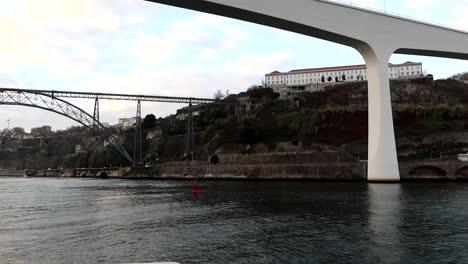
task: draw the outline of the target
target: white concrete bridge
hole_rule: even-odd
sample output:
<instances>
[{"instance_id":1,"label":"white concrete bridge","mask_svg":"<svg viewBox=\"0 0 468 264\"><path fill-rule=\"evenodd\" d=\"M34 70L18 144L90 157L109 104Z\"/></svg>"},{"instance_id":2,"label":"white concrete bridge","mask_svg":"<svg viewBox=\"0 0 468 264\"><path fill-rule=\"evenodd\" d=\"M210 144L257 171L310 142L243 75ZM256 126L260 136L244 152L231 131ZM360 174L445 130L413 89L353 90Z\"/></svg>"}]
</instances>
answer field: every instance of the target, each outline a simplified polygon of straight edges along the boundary
<instances>
[{"instance_id":1,"label":"white concrete bridge","mask_svg":"<svg viewBox=\"0 0 468 264\"><path fill-rule=\"evenodd\" d=\"M369 129L368 158L368 179L372 181L399 181L400 177L396 149L391 103L389 78L387 69L390 57L393 53L402 54L421 55L468 60L468 33L452 29L374 11L362 9L328 1L318 0L169 0L145 0L218 15L251 22L302 34L345 45L356 49L363 57L368 67Z\"/></svg>"}]
</instances>

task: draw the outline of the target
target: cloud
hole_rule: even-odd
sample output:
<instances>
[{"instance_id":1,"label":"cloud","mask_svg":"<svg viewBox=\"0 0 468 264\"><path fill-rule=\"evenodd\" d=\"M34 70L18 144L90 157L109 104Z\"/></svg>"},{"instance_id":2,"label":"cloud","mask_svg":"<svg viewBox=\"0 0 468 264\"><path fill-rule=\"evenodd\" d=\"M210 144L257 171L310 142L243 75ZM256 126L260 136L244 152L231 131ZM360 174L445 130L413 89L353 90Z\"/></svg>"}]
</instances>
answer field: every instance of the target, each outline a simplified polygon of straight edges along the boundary
<instances>
[{"instance_id":1,"label":"cloud","mask_svg":"<svg viewBox=\"0 0 468 264\"><path fill-rule=\"evenodd\" d=\"M194 64L175 64L167 65L161 70L151 70L143 68L139 68L122 75L98 76L92 80L76 84L75 89L100 92L125 93L153 95L212 98L215 91L219 89L223 91L229 90L232 94L244 91L252 84L259 84L264 74L292 60L293 54L287 51L271 54L254 56L250 55L228 62L221 68L202 67ZM135 102L105 101L100 104L100 108L104 113L113 114L110 118L116 119L125 115L132 114L135 110ZM158 116L165 116L173 113L182 106L175 104L157 104L144 102L146 114L152 111Z\"/></svg>"},{"instance_id":2,"label":"cloud","mask_svg":"<svg viewBox=\"0 0 468 264\"><path fill-rule=\"evenodd\" d=\"M5 78L1 78L0 76L0 87L11 88L19 88L19 84L15 81L11 79Z\"/></svg>"},{"instance_id":3,"label":"cloud","mask_svg":"<svg viewBox=\"0 0 468 264\"><path fill-rule=\"evenodd\" d=\"M124 27L143 22L147 16L141 5L129 0L112 1L94 0L75 0L71 1L53 0L38 1L34 0L3 1L0 7L0 35L2 39L0 43L0 72L9 73L27 68L36 67L50 72L57 77L67 77L87 74L96 68L102 58L104 51L102 43L109 44L105 38L111 38L113 34L118 34Z\"/></svg>"},{"instance_id":4,"label":"cloud","mask_svg":"<svg viewBox=\"0 0 468 264\"><path fill-rule=\"evenodd\" d=\"M211 57L224 48L236 46L233 42L240 42L248 39L248 33L234 26L223 26L227 19L221 17L205 14L190 17L186 19L178 20L168 25L160 26L161 32L142 32L139 34L135 44L134 52L140 63L152 64L161 63L172 58L176 55L191 53L203 54L203 58Z\"/></svg>"}]
</instances>

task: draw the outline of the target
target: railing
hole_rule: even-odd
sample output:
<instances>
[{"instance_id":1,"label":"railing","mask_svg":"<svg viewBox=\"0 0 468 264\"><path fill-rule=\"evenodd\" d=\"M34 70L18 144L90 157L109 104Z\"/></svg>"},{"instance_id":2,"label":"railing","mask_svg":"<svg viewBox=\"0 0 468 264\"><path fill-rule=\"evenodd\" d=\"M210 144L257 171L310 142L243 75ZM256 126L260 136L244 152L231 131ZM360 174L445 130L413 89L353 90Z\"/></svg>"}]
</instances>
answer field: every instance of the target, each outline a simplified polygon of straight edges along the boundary
<instances>
[{"instance_id":1,"label":"railing","mask_svg":"<svg viewBox=\"0 0 468 264\"><path fill-rule=\"evenodd\" d=\"M431 21L406 15L402 15L399 11L398 13L377 8L364 5L356 4L351 1L339 0L316 0L318 1L331 3L363 10L384 15L390 16L411 21L429 25L450 30L463 32L464 33L468 33L468 28L464 28L438 23Z\"/></svg>"}]
</instances>

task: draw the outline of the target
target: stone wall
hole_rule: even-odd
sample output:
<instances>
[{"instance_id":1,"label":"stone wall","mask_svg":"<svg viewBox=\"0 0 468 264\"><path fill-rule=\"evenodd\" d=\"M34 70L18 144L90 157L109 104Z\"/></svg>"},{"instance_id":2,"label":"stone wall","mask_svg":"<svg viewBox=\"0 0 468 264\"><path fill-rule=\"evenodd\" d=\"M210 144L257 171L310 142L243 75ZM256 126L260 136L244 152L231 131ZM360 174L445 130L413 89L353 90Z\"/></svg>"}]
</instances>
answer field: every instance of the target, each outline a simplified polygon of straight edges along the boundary
<instances>
[{"instance_id":1,"label":"stone wall","mask_svg":"<svg viewBox=\"0 0 468 264\"><path fill-rule=\"evenodd\" d=\"M175 166L173 164L169 166L165 165L161 166L159 170L159 177L166 178L195 178L193 177L208 179L269 179L296 180L300 179L307 180L313 180L360 181L365 180L365 166L359 163L330 163L326 164L279 164L257 165L222 165L194 166L182 164Z\"/></svg>"},{"instance_id":2,"label":"stone wall","mask_svg":"<svg viewBox=\"0 0 468 264\"><path fill-rule=\"evenodd\" d=\"M348 162L352 162L349 156L344 155L342 152L330 151L323 151L321 152L284 152L266 153L244 154L215 154L218 158L220 165L246 165L269 164L310 164L325 163Z\"/></svg>"}]
</instances>

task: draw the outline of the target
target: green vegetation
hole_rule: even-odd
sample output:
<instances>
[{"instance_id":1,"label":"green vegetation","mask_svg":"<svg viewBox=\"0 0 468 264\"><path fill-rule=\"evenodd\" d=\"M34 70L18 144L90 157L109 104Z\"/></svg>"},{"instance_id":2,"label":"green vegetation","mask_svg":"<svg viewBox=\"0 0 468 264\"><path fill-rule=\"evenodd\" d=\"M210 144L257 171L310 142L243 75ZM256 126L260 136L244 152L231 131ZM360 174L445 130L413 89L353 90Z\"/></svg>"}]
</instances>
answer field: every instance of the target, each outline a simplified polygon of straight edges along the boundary
<instances>
[{"instance_id":1,"label":"green vegetation","mask_svg":"<svg viewBox=\"0 0 468 264\"><path fill-rule=\"evenodd\" d=\"M465 73L460 73L452 76L451 79L453 79L463 81L468 81L468 72L463 72Z\"/></svg>"},{"instance_id":2,"label":"green vegetation","mask_svg":"<svg viewBox=\"0 0 468 264\"><path fill-rule=\"evenodd\" d=\"M241 118L240 123L240 127L239 131L242 144L243 143L251 144L256 143L261 139L262 133L260 128L258 125L258 121L256 117L252 115L246 115Z\"/></svg>"}]
</instances>

